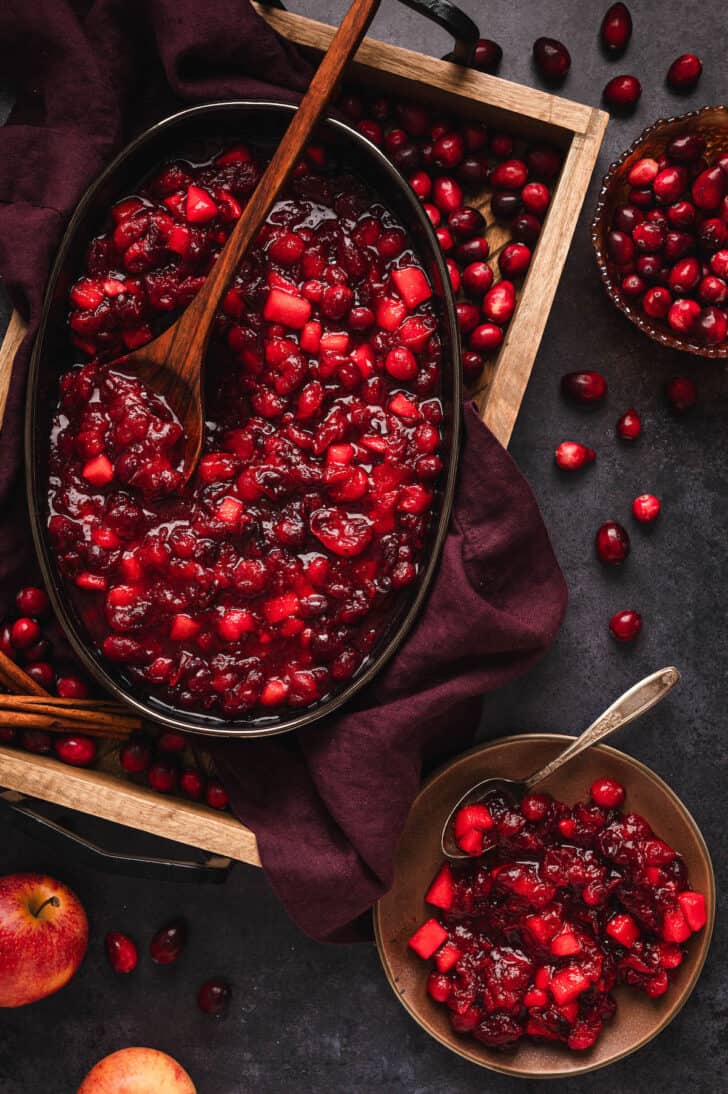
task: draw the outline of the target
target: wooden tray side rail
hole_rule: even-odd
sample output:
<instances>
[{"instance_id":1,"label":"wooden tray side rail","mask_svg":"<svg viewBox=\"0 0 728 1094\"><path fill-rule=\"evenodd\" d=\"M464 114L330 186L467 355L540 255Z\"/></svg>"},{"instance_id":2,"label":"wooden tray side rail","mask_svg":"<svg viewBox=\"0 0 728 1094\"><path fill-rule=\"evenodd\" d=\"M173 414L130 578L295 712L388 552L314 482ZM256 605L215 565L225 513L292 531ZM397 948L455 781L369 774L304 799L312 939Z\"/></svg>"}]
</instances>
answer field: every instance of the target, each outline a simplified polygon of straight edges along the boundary
<instances>
[{"instance_id":1,"label":"wooden tray side rail","mask_svg":"<svg viewBox=\"0 0 728 1094\"><path fill-rule=\"evenodd\" d=\"M362 44L351 67L351 82L431 102L459 116L467 115L524 136L560 145L567 155L517 307L498 355L487 368L474 396L483 419L501 443L507 446L519 411L609 116L602 111L367 38ZM127 780L114 770L77 770L49 758L0 747L0 786L201 849L255 865L261 865L254 833L228 815L172 797L165 797ZM283 35L306 50L323 53L335 32L331 27L291 13L256 5L262 17ZM0 424L15 356L27 326L15 311L0 350ZM487 194L475 203L486 213L492 263L507 239L508 231L489 222Z\"/></svg>"}]
</instances>

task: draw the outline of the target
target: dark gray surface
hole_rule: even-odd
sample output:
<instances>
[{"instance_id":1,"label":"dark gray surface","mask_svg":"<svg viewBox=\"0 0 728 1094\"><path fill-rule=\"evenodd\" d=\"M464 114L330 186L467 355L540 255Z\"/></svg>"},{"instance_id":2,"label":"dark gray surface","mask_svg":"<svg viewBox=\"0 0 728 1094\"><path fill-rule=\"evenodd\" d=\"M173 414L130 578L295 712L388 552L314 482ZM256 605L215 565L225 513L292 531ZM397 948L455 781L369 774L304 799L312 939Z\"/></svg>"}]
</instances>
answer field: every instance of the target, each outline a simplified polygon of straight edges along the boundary
<instances>
[{"instance_id":1,"label":"dark gray surface","mask_svg":"<svg viewBox=\"0 0 728 1094\"><path fill-rule=\"evenodd\" d=\"M724 576L726 507L726 371L723 365L698 363L649 343L614 310L599 287L586 229L600 179L609 162L653 119L726 99L724 6L717 0L701 4L632 2L635 36L625 59L608 63L599 52L595 35L607 3L462 0L462 4L504 48L503 77L537 85L530 61L530 44L540 33L562 38L572 51L573 69L562 93L595 105L608 78L621 72L636 73L645 89L636 114L611 122L510 449L536 491L571 589L567 620L552 653L526 679L486 700L482 731L485 738L523 730L576 731L623 688L652 669L674 662L684 674L677 693L616 741L667 779L692 810L712 849L721 887L726 885L725 812L726 588ZM327 948L305 940L291 925L258 871L240 866L223 889L202 889L113 879L75 866L73 856L60 858L1 822L0 873L42 868L62 877L78 891L91 915L91 947L82 971L59 996L0 1018L0 1094L72 1094L85 1071L102 1055L126 1044L146 1043L170 1052L188 1067L202 1094L278 1094L290 1090L326 1094L402 1091L412 1094L533 1091L537 1084L492 1075L455 1058L421 1032L391 995L372 947ZM725 1085L728 978L725 970L726 920L720 919L708 965L688 1006L661 1037L637 1055L595 1075L559 1084L564 1094L717 1093ZM148 960L129 978L113 977L104 960L101 938L108 929L130 930L144 944L155 927L178 912L189 915L193 941L177 968L158 969ZM438 56L450 47L445 36L390 0L383 0L374 34ZM603 369L611 387L606 407L586 416L564 404L557 390L561 372L580 367ZM599 522L620 518L632 532L633 553L622 571L607 574L595 560L592 543ZM229 976L236 992L229 1019L218 1025L197 1013L193 999L198 982L215 973ZM686 100L671 95L662 82L669 62L686 48L699 52L706 66L701 84ZM581 439L599 450L596 466L568 481L553 468L552 449L561 439ZM700 386L700 405L681 422L672 418L661 397L664 380L687 371ZM645 629L635 649L617 648L606 633L613 610L635 606L645 615ZM659 494L665 510L653 532L636 528L628 512L633 495L648 490ZM631 404L642 411L646 432L633 448L616 445L613 422ZM290 7L333 21L343 11L342 0L310 0Z\"/></svg>"}]
</instances>

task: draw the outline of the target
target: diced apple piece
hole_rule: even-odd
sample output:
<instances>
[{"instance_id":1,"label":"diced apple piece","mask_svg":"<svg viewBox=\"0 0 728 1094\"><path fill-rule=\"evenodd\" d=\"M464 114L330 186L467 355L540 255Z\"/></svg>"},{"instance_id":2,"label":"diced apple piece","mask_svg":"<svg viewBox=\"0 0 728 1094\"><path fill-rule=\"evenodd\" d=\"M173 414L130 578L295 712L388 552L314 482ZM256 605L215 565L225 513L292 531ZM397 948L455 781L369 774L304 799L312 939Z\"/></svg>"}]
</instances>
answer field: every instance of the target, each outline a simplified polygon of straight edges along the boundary
<instances>
[{"instance_id":1,"label":"diced apple piece","mask_svg":"<svg viewBox=\"0 0 728 1094\"><path fill-rule=\"evenodd\" d=\"M446 929L435 919L431 918L422 925L411 937L408 944L419 956L426 960L432 957L448 937Z\"/></svg>"},{"instance_id":2,"label":"diced apple piece","mask_svg":"<svg viewBox=\"0 0 728 1094\"><path fill-rule=\"evenodd\" d=\"M447 910L452 907L455 887L451 867L445 863L438 872L425 896L426 902L440 908Z\"/></svg>"}]
</instances>

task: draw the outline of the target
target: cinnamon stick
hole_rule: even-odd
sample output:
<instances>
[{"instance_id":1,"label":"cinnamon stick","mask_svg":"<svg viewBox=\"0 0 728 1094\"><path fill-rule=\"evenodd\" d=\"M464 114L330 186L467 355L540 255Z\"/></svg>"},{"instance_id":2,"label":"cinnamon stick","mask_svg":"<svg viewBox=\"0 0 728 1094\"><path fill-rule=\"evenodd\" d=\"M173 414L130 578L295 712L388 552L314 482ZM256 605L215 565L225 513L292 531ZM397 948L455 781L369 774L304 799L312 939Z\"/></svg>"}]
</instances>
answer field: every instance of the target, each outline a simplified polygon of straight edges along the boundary
<instances>
[{"instance_id":1,"label":"cinnamon stick","mask_svg":"<svg viewBox=\"0 0 728 1094\"><path fill-rule=\"evenodd\" d=\"M36 729L58 733L80 733L84 735L119 740L125 739L130 735L130 731L98 724L72 723L51 715L44 715L31 712L11 711L4 711L2 715L2 725L22 729Z\"/></svg>"},{"instance_id":2,"label":"cinnamon stick","mask_svg":"<svg viewBox=\"0 0 728 1094\"><path fill-rule=\"evenodd\" d=\"M61 724L73 723L74 728L86 725L109 729L123 735L128 735L132 732L141 728L141 719L122 713L109 712L104 709L86 707L82 709L73 706L74 701L55 700L52 696L47 698L6 695L0 695L0 716L4 717L12 711L29 715L52 717Z\"/></svg>"}]
</instances>

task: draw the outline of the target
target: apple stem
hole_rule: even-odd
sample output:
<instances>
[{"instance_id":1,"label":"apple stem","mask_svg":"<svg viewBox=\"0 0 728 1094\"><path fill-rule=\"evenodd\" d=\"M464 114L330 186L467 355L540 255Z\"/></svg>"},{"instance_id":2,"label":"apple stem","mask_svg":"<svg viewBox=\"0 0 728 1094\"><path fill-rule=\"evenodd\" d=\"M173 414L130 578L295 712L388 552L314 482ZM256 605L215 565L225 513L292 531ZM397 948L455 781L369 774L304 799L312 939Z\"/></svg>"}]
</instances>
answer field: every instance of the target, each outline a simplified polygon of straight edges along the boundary
<instances>
[{"instance_id":1,"label":"apple stem","mask_svg":"<svg viewBox=\"0 0 728 1094\"><path fill-rule=\"evenodd\" d=\"M34 914L36 918L40 916L40 914L47 905L50 905L56 908L60 907L61 902L58 897L54 895L45 900L35 912Z\"/></svg>"}]
</instances>

